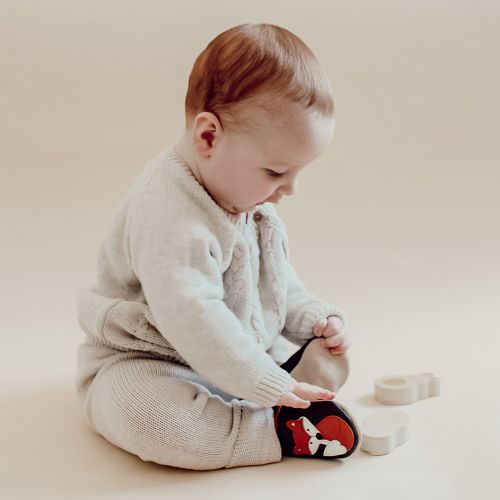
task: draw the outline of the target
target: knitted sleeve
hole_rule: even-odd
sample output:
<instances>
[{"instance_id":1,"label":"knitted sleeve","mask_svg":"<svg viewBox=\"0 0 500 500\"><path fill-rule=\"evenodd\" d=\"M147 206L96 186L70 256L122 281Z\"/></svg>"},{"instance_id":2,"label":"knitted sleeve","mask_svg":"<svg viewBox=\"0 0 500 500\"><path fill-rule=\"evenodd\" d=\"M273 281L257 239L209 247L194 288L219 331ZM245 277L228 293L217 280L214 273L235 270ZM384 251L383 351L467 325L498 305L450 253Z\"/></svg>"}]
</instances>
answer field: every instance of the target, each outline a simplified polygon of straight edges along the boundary
<instances>
[{"instance_id":1,"label":"knitted sleeve","mask_svg":"<svg viewBox=\"0 0 500 500\"><path fill-rule=\"evenodd\" d=\"M219 242L209 229L181 211L168 209L162 202L137 203L130 226L130 253L131 265L143 288L144 295L159 331L193 369L225 392L265 407L275 406L281 394L292 386L294 380L289 373L282 369L255 339L244 328L240 321L224 302L224 289L221 268L222 252Z\"/></svg>"},{"instance_id":2,"label":"knitted sleeve","mask_svg":"<svg viewBox=\"0 0 500 500\"><path fill-rule=\"evenodd\" d=\"M319 319L331 316L339 316L345 324L345 318L343 312L336 307L318 298L307 290L304 284L297 274L292 264L289 259L289 248L286 232L283 233L283 243L286 261L288 279L287 286L287 307L285 324L281 334L292 342L301 346L309 339L314 337L313 328L316 323Z\"/></svg>"}]
</instances>

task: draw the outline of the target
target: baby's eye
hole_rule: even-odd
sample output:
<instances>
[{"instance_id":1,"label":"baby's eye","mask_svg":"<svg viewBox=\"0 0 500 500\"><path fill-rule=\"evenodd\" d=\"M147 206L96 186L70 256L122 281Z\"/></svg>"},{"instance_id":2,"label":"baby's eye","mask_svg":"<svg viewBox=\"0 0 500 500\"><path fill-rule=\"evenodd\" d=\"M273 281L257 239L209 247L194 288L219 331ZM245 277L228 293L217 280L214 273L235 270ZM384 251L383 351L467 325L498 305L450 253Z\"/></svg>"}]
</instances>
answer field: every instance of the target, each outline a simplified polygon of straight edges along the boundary
<instances>
[{"instance_id":1,"label":"baby's eye","mask_svg":"<svg viewBox=\"0 0 500 500\"><path fill-rule=\"evenodd\" d=\"M269 175L273 177L279 177L285 174L282 173L273 171L274 170L267 169L266 170L268 174Z\"/></svg>"}]
</instances>

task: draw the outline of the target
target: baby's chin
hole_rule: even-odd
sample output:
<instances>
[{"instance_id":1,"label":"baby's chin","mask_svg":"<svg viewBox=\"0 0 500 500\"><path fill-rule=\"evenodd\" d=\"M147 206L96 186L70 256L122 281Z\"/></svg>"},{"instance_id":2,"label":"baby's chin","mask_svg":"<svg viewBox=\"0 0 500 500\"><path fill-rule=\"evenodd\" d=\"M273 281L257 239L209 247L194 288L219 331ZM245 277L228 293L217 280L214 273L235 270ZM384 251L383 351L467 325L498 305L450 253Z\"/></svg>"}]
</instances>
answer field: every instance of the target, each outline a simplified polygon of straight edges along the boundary
<instances>
[{"instance_id":1,"label":"baby's chin","mask_svg":"<svg viewBox=\"0 0 500 500\"><path fill-rule=\"evenodd\" d=\"M251 211L254 207L255 206L253 206L246 208L237 207L232 205L221 205L226 211L234 215L237 215L242 213Z\"/></svg>"},{"instance_id":2,"label":"baby's chin","mask_svg":"<svg viewBox=\"0 0 500 500\"><path fill-rule=\"evenodd\" d=\"M229 203L219 203L220 207L221 206L227 211L235 215L240 214L246 212L251 212L257 207L264 204L269 202L269 200L263 200L265 201L256 202L255 204L248 206L242 207L233 205Z\"/></svg>"},{"instance_id":3,"label":"baby's chin","mask_svg":"<svg viewBox=\"0 0 500 500\"><path fill-rule=\"evenodd\" d=\"M241 213L254 211L253 210L257 207L267 202L259 202L255 204L247 207L241 207L231 206L230 209L225 209L236 215Z\"/></svg>"}]
</instances>

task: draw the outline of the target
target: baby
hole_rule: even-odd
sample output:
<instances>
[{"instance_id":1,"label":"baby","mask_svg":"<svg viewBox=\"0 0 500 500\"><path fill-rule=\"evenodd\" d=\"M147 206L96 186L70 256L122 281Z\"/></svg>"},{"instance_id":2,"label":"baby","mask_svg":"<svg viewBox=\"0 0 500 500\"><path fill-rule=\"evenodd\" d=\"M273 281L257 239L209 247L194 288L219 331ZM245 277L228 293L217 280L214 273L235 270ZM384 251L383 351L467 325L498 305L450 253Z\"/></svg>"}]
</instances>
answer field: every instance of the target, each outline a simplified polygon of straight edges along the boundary
<instances>
[{"instance_id":1,"label":"baby","mask_svg":"<svg viewBox=\"0 0 500 500\"><path fill-rule=\"evenodd\" d=\"M87 336L78 348L76 386L87 424L110 442L146 461L183 468L203 470L278 462L284 455L300 457L346 458L359 446L359 429L348 409L332 400L349 375L346 351L351 344L341 311L308 292L290 264L286 230L273 204L294 193L299 173L325 150L334 135L334 113L330 83L313 53L302 40L284 28L269 24L243 24L217 35L197 58L190 74L185 104L186 126L180 138L147 163L118 206L97 258L97 281L77 292L76 302L79 324ZM286 339L300 347L290 358Z\"/></svg>"}]
</instances>

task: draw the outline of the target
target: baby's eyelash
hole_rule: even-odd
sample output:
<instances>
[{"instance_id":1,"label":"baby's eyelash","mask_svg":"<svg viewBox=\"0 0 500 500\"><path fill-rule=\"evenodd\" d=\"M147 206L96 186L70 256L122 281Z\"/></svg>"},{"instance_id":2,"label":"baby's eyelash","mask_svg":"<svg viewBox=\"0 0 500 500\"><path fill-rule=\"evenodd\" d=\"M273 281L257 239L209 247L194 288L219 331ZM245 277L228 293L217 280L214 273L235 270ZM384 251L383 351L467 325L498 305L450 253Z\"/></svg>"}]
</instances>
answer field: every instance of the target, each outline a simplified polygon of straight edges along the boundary
<instances>
[{"instance_id":1,"label":"baby's eyelash","mask_svg":"<svg viewBox=\"0 0 500 500\"><path fill-rule=\"evenodd\" d=\"M270 176L275 177L280 177L285 174L277 172L276 172L269 169L266 169L267 172Z\"/></svg>"}]
</instances>

